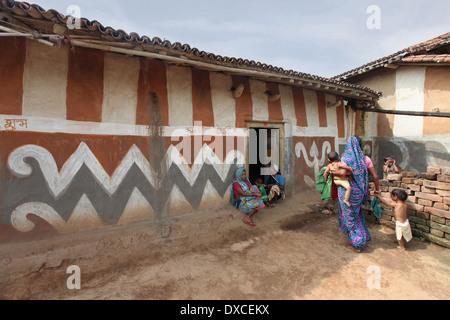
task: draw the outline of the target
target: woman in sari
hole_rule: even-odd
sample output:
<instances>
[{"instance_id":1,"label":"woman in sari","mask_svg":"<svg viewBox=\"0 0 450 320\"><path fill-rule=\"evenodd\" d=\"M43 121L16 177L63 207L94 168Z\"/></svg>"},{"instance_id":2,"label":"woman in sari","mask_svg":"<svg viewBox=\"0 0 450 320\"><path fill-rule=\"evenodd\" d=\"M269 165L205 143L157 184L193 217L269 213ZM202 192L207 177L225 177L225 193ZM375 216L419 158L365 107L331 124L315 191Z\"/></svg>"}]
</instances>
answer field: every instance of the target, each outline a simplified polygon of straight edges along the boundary
<instances>
[{"instance_id":1,"label":"woman in sari","mask_svg":"<svg viewBox=\"0 0 450 320\"><path fill-rule=\"evenodd\" d=\"M253 186L247 178L246 175L246 168L241 168L236 171L235 177L231 191L231 198L233 206L248 215L244 218L243 222L250 226L255 227L256 225L252 218L258 211L260 209L264 208L265 206L262 200L262 195L259 190L257 186Z\"/></svg>"},{"instance_id":2,"label":"woman in sari","mask_svg":"<svg viewBox=\"0 0 450 320\"><path fill-rule=\"evenodd\" d=\"M373 176L377 194L379 191L379 180L370 158L363 155L361 146L362 142L359 137L351 137L348 141L346 147L345 152L340 159L348 166L353 169L353 179L349 180L352 190L350 198L350 207L344 203L346 190L342 187L338 188L339 206L339 214L340 230L347 235L350 242L347 246L357 252L361 252L366 247L367 242L371 241L371 237L365 221L362 206L368 203L369 197L369 173Z\"/></svg>"}]
</instances>

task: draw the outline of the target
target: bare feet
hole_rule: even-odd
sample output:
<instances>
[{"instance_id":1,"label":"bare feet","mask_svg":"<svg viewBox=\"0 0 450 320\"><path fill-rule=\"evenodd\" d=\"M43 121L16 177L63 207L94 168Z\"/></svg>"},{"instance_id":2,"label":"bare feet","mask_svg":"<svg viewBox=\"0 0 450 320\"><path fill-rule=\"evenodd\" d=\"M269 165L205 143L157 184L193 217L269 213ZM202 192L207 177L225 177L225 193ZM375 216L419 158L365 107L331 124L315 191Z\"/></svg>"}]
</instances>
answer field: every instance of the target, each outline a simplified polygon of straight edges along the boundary
<instances>
[{"instance_id":1,"label":"bare feet","mask_svg":"<svg viewBox=\"0 0 450 320\"><path fill-rule=\"evenodd\" d=\"M346 244L346 246L349 250L350 249L355 252L360 253L363 251L361 250L359 250L355 248L350 244Z\"/></svg>"},{"instance_id":2,"label":"bare feet","mask_svg":"<svg viewBox=\"0 0 450 320\"><path fill-rule=\"evenodd\" d=\"M406 248L401 246L398 246L397 249L401 251L406 251Z\"/></svg>"}]
</instances>

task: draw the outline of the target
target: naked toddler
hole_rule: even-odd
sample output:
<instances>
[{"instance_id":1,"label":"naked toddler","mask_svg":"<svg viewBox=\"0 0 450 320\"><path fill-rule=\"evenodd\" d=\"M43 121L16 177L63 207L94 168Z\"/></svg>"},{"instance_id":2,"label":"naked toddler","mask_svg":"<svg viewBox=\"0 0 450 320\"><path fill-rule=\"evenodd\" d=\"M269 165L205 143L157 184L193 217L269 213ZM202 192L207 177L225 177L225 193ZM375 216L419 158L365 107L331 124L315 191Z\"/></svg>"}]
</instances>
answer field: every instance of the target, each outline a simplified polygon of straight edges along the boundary
<instances>
[{"instance_id":1,"label":"naked toddler","mask_svg":"<svg viewBox=\"0 0 450 320\"><path fill-rule=\"evenodd\" d=\"M325 171L324 176L324 181L328 181L328 175L330 174L333 176L334 182L336 185L344 187L346 191L344 203L348 206L352 206L349 201L351 194L352 189L349 182L348 172L353 173L353 170L344 163L341 160L337 152L332 152L328 154L328 160L330 163Z\"/></svg>"}]
</instances>

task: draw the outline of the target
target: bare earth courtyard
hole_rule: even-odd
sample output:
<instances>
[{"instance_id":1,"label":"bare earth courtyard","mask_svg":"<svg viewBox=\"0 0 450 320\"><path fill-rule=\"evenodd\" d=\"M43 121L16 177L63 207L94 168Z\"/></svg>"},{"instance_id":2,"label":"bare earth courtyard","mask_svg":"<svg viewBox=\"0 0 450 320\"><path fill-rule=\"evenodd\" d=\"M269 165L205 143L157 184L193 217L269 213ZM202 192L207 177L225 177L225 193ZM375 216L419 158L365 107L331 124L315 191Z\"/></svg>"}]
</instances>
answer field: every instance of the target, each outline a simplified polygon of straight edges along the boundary
<instances>
[{"instance_id":1,"label":"bare earth courtyard","mask_svg":"<svg viewBox=\"0 0 450 320\"><path fill-rule=\"evenodd\" d=\"M118 299L171 300L266 300L401 299L450 299L450 250L431 243L414 240L408 244L408 252L400 252L393 241L394 231L384 226L368 223L373 240L362 254L358 254L346 248L347 238L339 230L337 215L330 216L320 212L325 206L318 193L312 192L287 199L276 208L263 210L256 218L257 228L250 228L242 223L243 216L231 207L205 213L215 217L210 223L194 222L158 226L158 237L150 236L149 225L139 224L112 232L104 231L47 239L30 244L20 243L0 246L0 299L63 299L114 300ZM80 266L81 274L81 290L69 290L67 286L67 268L72 265Z\"/></svg>"}]
</instances>

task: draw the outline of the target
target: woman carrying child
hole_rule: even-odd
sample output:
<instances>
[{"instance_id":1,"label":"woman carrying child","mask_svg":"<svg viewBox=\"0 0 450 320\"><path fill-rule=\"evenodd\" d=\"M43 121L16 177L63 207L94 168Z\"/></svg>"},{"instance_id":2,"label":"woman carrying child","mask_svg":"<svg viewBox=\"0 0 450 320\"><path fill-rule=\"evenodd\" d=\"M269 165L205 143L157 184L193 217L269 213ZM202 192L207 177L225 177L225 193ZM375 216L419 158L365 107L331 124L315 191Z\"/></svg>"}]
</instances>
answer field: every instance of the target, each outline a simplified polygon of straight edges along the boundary
<instances>
[{"instance_id":1,"label":"woman carrying child","mask_svg":"<svg viewBox=\"0 0 450 320\"><path fill-rule=\"evenodd\" d=\"M358 137L350 137L346 145L346 148L341 160L344 164L351 168L353 172L353 178L349 180L352 191L349 200L350 206L344 203L346 191L344 188L339 188L338 194L339 200L339 214L340 230L346 234L350 242L347 246L357 252L362 252L371 238L369 231L367 227L362 209L362 206L368 202L369 194L369 173L373 176L377 194L380 193L379 180L370 157L365 157L362 151L362 140Z\"/></svg>"}]
</instances>

